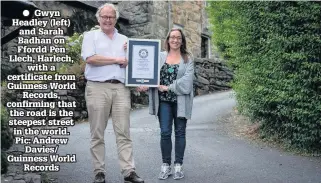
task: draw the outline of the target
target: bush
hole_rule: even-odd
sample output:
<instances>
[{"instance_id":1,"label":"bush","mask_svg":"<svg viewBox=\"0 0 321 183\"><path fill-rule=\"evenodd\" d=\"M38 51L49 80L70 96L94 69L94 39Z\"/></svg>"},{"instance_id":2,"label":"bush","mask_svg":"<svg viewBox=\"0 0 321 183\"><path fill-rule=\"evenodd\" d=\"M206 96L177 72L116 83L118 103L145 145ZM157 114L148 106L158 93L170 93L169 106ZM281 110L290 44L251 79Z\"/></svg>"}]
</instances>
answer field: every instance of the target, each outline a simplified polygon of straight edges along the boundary
<instances>
[{"instance_id":1,"label":"bush","mask_svg":"<svg viewBox=\"0 0 321 183\"><path fill-rule=\"evenodd\" d=\"M7 173L9 164L8 163L7 158L7 154L5 153L6 152L1 150L1 174L3 174Z\"/></svg>"},{"instance_id":2,"label":"bush","mask_svg":"<svg viewBox=\"0 0 321 183\"><path fill-rule=\"evenodd\" d=\"M261 127L262 137L275 138L292 147L313 152L321 150L321 42L321 2L211 2L208 10L214 33L214 41L223 55L229 59L229 63L235 70L235 76L232 86L235 91L240 111L254 119L262 121Z\"/></svg>"},{"instance_id":3,"label":"bush","mask_svg":"<svg viewBox=\"0 0 321 183\"><path fill-rule=\"evenodd\" d=\"M8 163L6 159L6 155L5 151L9 149L12 146L13 142L13 137L12 133L8 124L9 118L8 114L5 107L1 106L1 173L3 174L7 172Z\"/></svg>"},{"instance_id":4,"label":"bush","mask_svg":"<svg viewBox=\"0 0 321 183\"><path fill-rule=\"evenodd\" d=\"M10 130L10 128L8 124L9 119L8 114L5 107L1 106L1 149L3 150L7 150L12 146L13 142L13 136Z\"/></svg>"}]
</instances>

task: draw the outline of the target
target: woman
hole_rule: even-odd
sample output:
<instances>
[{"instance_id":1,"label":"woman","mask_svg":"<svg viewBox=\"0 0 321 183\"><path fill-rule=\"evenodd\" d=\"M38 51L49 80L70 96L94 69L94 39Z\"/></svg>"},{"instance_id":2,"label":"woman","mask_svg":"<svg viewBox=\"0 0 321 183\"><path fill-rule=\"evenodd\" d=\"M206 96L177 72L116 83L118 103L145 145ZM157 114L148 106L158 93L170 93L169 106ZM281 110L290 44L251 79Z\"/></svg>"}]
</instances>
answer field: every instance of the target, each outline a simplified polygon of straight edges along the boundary
<instances>
[{"instance_id":1,"label":"woman","mask_svg":"<svg viewBox=\"0 0 321 183\"><path fill-rule=\"evenodd\" d=\"M160 55L160 62L161 66L160 75L160 86L157 88L150 88L149 91L149 106L150 114L158 116L161 130L161 141L160 143L163 163L161 167L161 171L159 175L159 179L167 179L170 174L171 176L171 160L172 142L171 138L173 122L174 120L175 138L175 146L174 179L180 179L184 177L183 168L182 169L184 155L186 144L186 126L187 120L191 118L193 99L193 83L194 67L193 62L186 48L186 39L181 29L172 29L167 36L165 44L167 52L162 52ZM138 91L145 91L149 88L143 86L137 88Z\"/></svg>"}]
</instances>

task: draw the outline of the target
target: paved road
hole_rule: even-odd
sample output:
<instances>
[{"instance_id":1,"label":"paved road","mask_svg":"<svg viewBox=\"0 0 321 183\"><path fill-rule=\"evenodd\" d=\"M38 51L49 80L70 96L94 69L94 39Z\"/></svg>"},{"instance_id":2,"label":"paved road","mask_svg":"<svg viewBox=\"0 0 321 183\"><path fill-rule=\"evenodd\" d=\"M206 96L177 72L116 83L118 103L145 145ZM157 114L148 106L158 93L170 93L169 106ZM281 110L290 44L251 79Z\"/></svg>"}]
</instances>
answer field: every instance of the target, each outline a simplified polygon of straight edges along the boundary
<instances>
[{"instance_id":1,"label":"paved road","mask_svg":"<svg viewBox=\"0 0 321 183\"><path fill-rule=\"evenodd\" d=\"M161 163L159 140L160 136L157 122L155 117L149 115L147 109L141 109L133 111L131 117L131 133L134 144L134 155L138 174L145 179L145 183L176 183L180 182L189 183L321 183L321 159L297 156L282 152L275 149L252 144L246 140L237 138L227 134L223 122L219 118L226 115L231 112L236 103L234 98L231 92L223 92L204 96L196 97L194 101L193 115L192 120L188 122L187 135L187 145L184 163L186 177L181 180L173 180L171 176L168 180L162 181L157 179ZM93 177L91 159L89 151L89 143L90 139L88 123L81 123L69 129L71 133L69 144L66 146L61 146L59 150L61 154L72 153L76 153L78 162L73 164L61 164L61 172L51 174L60 183L91 183ZM121 183L122 180L117 159L115 139L110 121L106 131L105 139L107 139L106 150L107 183Z\"/></svg>"}]
</instances>

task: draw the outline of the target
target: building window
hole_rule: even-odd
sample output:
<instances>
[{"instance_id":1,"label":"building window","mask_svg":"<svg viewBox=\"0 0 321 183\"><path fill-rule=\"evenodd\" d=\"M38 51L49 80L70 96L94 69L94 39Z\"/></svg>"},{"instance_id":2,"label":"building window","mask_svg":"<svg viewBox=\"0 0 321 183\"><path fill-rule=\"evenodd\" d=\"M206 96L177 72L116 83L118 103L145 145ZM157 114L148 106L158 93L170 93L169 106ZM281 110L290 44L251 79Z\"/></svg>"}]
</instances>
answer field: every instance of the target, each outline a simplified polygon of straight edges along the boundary
<instances>
[{"instance_id":1,"label":"building window","mask_svg":"<svg viewBox=\"0 0 321 183\"><path fill-rule=\"evenodd\" d=\"M210 52L210 37L206 35L203 35L202 33L201 40L201 58L210 58L211 53Z\"/></svg>"}]
</instances>

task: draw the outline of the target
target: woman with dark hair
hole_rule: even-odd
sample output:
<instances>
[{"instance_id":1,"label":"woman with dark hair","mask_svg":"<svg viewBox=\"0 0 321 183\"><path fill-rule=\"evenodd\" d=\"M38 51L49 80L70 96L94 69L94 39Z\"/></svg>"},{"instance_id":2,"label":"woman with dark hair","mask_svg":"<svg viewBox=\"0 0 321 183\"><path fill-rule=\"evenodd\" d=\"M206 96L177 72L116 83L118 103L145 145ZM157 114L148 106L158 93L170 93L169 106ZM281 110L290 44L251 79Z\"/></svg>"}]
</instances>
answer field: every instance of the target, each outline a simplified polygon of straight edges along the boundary
<instances>
[{"instance_id":1,"label":"woman with dark hair","mask_svg":"<svg viewBox=\"0 0 321 183\"><path fill-rule=\"evenodd\" d=\"M191 118L193 99L193 85L194 65L191 57L186 48L186 38L181 29L172 29L167 36L165 43L166 51L160 53L160 63L161 67L160 74L160 84L158 88L149 88L149 108L150 114L158 116L161 130L161 138L160 143L163 163L161 167L161 171L159 175L159 179L167 179L172 172L171 169L172 160L171 162L172 142L171 138L173 122L174 122L175 142L174 179L180 179L184 177L183 168L182 169L184 155L186 144L186 126L187 120ZM136 91L147 91L148 87L140 86Z\"/></svg>"}]
</instances>

